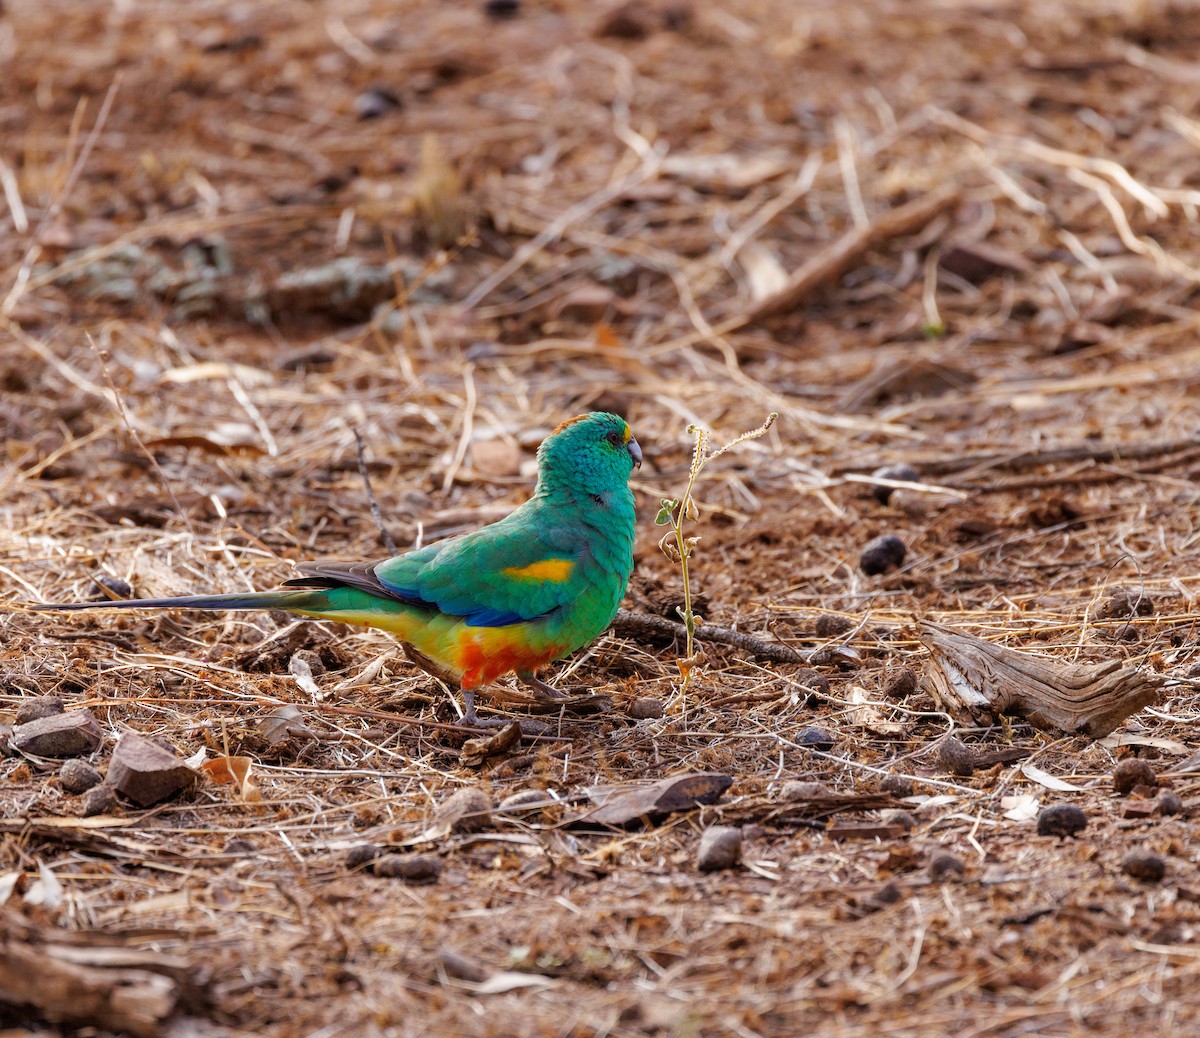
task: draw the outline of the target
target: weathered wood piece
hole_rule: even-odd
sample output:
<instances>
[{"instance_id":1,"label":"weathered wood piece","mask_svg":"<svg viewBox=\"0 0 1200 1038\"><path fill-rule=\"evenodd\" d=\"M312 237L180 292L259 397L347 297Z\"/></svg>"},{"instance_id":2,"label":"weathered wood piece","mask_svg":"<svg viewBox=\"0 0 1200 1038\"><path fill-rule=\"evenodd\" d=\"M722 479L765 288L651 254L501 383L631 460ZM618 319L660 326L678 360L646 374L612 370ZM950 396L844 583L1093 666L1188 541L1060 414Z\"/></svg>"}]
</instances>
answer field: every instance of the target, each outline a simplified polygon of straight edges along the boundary
<instances>
[{"instance_id":1,"label":"weathered wood piece","mask_svg":"<svg viewBox=\"0 0 1200 1038\"><path fill-rule=\"evenodd\" d=\"M63 933L63 941L45 940L54 931L39 931L13 919L0 940L0 1004L32 1011L50 1022L101 1029L142 1038L160 1036L164 1022L176 1011L184 991L178 975L186 970L186 963L155 952L106 943L81 944L78 935Z\"/></svg>"},{"instance_id":2,"label":"weathered wood piece","mask_svg":"<svg viewBox=\"0 0 1200 1038\"><path fill-rule=\"evenodd\" d=\"M1063 663L999 645L929 621L919 625L919 638L931 653L926 670L927 686L942 706L952 714L978 724L991 724L999 713L1023 717L1039 728L1100 738L1114 730L1127 716L1156 701L1164 679L1159 675L1114 661L1092 665Z\"/></svg>"}]
</instances>

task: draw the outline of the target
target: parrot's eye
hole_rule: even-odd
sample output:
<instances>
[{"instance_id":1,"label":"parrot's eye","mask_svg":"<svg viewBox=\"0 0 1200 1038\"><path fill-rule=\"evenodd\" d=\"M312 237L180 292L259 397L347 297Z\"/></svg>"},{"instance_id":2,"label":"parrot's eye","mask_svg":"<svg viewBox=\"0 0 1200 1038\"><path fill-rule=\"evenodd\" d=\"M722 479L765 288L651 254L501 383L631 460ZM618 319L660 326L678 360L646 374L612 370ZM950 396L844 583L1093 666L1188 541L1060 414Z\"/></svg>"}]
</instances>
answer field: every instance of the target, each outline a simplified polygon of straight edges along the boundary
<instances>
[{"instance_id":1,"label":"parrot's eye","mask_svg":"<svg viewBox=\"0 0 1200 1038\"><path fill-rule=\"evenodd\" d=\"M619 447L623 445L623 439L621 433L615 430L606 433L605 439L614 447Z\"/></svg>"}]
</instances>

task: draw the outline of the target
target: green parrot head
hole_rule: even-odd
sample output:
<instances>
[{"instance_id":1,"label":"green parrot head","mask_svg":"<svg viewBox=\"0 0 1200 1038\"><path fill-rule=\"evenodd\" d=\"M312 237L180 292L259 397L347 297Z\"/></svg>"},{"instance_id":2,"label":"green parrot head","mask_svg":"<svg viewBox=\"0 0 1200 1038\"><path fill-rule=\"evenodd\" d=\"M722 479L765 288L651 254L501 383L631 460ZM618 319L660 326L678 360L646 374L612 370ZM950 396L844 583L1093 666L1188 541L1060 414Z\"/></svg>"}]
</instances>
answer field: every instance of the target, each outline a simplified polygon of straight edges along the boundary
<instances>
[{"instance_id":1,"label":"green parrot head","mask_svg":"<svg viewBox=\"0 0 1200 1038\"><path fill-rule=\"evenodd\" d=\"M562 422L538 449L539 473L539 486L548 491L561 488L594 496L602 496L627 485L634 466L641 467L642 452L626 421L617 415L604 412L591 412Z\"/></svg>"}]
</instances>

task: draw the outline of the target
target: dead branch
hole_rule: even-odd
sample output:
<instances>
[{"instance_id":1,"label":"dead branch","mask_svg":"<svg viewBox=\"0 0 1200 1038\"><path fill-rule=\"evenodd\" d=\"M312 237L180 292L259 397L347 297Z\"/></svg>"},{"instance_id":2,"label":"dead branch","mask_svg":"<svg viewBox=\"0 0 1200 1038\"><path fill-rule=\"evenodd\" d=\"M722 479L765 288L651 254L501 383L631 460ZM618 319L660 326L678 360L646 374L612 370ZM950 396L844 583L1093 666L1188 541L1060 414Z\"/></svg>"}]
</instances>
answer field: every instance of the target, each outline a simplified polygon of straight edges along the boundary
<instances>
[{"instance_id":1,"label":"dead branch","mask_svg":"<svg viewBox=\"0 0 1200 1038\"><path fill-rule=\"evenodd\" d=\"M1075 445L1037 451L1011 452L992 452L952 456L920 462L923 473L942 475L964 473L964 479L974 470L984 470L988 468L1027 469L1057 464L1067 464L1088 461L1098 463L1143 460L1179 453L1184 454L1184 461L1191 459L1190 451L1200 447L1200 435L1178 439L1109 446ZM964 485L956 481L947 484L957 486Z\"/></svg>"},{"instance_id":2,"label":"dead branch","mask_svg":"<svg viewBox=\"0 0 1200 1038\"><path fill-rule=\"evenodd\" d=\"M809 655L784 645L718 625L702 624L697 627L696 636L699 640L728 645L741 649L756 658L772 662L805 664L809 662ZM620 609L610 629L620 636L636 638L681 639L687 637L684 625L667 618L636 613Z\"/></svg>"},{"instance_id":3,"label":"dead branch","mask_svg":"<svg viewBox=\"0 0 1200 1038\"><path fill-rule=\"evenodd\" d=\"M160 1035L161 1023L174 1012L181 998L181 985L173 976L164 975L162 954L106 945L83 947L52 943L41 944L10 933L0 943L0 1003L13 1007L30 1008L51 1022L101 1028L144 1038Z\"/></svg>"},{"instance_id":4,"label":"dead branch","mask_svg":"<svg viewBox=\"0 0 1200 1038\"><path fill-rule=\"evenodd\" d=\"M956 205L961 197L961 191L955 186L946 186L899 206L864 226L855 228L824 249L789 276L787 284L780 290L756 303L745 315L748 322L756 321L795 307L815 290L839 278L876 245L921 229L937 216Z\"/></svg>"},{"instance_id":5,"label":"dead branch","mask_svg":"<svg viewBox=\"0 0 1200 1038\"><path fill-rule=\"evenodd\" d=\"M1024 717L1037 727L1098 738L1108 734L1135 711L1155 701L1164 678L1114 660L1096 665L1064 664L999 645L939 624L921 622L918 636L932 654L925 672L931 692L947 711L980 724L990 724L998 714L1006 713Z\"/></svg>"}]
</instances>

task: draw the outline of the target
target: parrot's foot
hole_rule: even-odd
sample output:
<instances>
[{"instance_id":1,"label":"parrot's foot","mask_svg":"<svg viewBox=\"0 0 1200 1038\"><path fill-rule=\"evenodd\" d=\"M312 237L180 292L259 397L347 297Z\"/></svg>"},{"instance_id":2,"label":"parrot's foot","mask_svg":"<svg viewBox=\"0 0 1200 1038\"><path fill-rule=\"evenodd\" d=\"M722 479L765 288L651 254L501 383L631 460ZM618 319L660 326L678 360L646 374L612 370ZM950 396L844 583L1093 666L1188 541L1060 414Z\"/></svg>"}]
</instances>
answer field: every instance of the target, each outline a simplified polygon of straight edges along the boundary
<instances>
[{"instance_id":1,"label":"parrot's foot","mask_svg":"<svg viewBox=\"0 0 1200 1038\"><path fill-rule=\"evenodd\" d=\"M540 702L552 702L572 698L567 694L562 692L530 672L517 673L518 681L533 692L535 699Z\"/></svg>"},{"instance_id":2,"label":"parrot's foot","mask_svg":"<svg viewBox=\"0 0 1200 1038\"><path fill-rule=\"evenodd\" d=\"M513 723L512 719L499 717L484 719L480 717L476 711L475 696L474 690L461 689L464 708L461 723L466 726L482 728L496 728L505 727Z\"/></svg>"}]
</instances>

